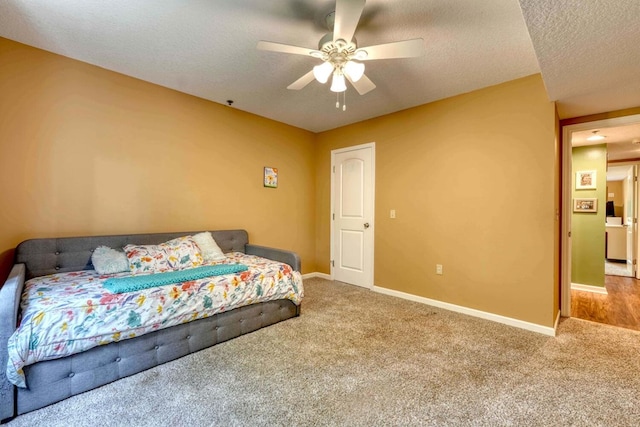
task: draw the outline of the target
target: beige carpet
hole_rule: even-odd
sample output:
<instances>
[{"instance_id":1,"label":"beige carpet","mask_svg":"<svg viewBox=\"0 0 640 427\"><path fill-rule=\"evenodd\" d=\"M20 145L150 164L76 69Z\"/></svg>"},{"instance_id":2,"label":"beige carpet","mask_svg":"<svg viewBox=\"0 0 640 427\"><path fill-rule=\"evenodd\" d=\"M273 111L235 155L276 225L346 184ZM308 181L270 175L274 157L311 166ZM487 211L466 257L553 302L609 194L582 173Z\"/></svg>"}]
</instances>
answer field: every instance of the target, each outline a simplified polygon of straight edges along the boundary
<instances>
[{"instance_id":1,"label":"beige carpet","mask_svg":"<svg viewBox=\"0 0 640 427\"><path fill-rule=\"evenodd\" d=\"M306 280L302 316L281 323L16 418L10 426L188 426L337 426L569 426L637 426L640 418L640 333L573 319L562 321L558 337L554 338L371 292L360 288L320 279Z\"/></svg>"}]
</instances>

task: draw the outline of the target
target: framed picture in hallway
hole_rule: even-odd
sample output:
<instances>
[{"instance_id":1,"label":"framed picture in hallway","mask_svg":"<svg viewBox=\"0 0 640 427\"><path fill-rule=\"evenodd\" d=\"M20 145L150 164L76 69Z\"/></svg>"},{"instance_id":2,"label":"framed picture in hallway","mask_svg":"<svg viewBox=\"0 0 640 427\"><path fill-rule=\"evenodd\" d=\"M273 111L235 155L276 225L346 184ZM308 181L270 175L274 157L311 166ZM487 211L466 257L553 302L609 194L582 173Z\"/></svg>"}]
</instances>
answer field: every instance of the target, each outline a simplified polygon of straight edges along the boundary
<instances>
[{"instance_id":1,"label":"framed picture in hallway","mask_svg":"<svg viewBox=\"0 0 640 427\"><path fill-rule=\"evenodd\" d=\"M597 212L597 202L598 202L597 198L574 198L573 212Z\"/></svg>"},{"instance_id":2,"label":"framed picture in hallway","mask_svg":"<svg viewBox=\"0 0 640 427\"><path fill-rule=\"evenodd\" d=\"M583 171L577 171L576 173L575 190L588 189L596 189L596 170L587 170Z\"/></svg>"}]
</instances>

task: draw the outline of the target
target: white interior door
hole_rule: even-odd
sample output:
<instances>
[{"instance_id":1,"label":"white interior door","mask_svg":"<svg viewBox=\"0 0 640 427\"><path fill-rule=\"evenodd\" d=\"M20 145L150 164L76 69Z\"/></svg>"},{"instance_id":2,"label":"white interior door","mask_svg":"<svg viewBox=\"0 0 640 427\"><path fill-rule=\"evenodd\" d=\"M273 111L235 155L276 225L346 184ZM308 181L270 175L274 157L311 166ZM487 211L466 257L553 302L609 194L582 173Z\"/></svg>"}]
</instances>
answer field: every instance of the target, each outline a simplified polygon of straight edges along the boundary
<instances>
[{"instance_id":1,"label":"white interior door","mask_svg":"<svg viewBox=\"0 0 640 427\"><path fill-rule=\"evenodd\" d=\"M340 150L332 151L332 276L336 280L369 288L373 288L373 257L374 221L374 144L367 144Z\"/></svg>"},{"instance_id":2,"label":"white interior door","mask_svg":"<svg viewBox=\"0 0 640 427\"><path fill-rule=\"evenodd\" d=\"M628 169L624 187L624 205L625 207L624 218L626 229L626 254L627 268L632 274L632 278L636 275L634 262L635 258L635 234L637 223L635 214L636 210L635 206L636 200L635 201L636 190L635 185L636 167L631 165Z\"/></svg>"}]
</instances>

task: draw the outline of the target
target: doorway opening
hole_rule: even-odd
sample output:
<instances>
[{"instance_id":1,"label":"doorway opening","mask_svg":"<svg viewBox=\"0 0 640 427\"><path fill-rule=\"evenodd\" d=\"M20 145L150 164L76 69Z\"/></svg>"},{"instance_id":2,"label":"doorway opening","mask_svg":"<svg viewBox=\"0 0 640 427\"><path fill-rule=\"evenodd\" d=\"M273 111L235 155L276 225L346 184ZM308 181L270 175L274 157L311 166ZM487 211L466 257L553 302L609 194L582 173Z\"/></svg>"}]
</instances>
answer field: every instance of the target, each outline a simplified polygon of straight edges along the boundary
<instances>
[{"instance_id":1,"label":"doorway opening","mask_svg":"<svg viewBox=\"0 0 640 427\"><path fill-rule=\"evenodd\" d=\"M618 166L612 166L612 162L608 162L606 171L607 179L606 193L605 252L605 276L612 276L635 277L634 251L635 229L637 218L635 205L637 201L635 184L637 180L637 166L633 164Z\"/></svg>"},{"instance_id":2,"label":"doorway opening","mask_svg":"<svg viewBox=\"0 0 640 427\"><path fill-rule=\"evenodd\" d=\"M640 115L636 115L563 126L562 227L561 316L574 317L640 330L640 283L636 259L640 244L637 230L638 202L637 167L640 163ZM585 174L589 179L578 182ZM606 137L598 140L593 135Z\"/></svg>"}]
</instances>

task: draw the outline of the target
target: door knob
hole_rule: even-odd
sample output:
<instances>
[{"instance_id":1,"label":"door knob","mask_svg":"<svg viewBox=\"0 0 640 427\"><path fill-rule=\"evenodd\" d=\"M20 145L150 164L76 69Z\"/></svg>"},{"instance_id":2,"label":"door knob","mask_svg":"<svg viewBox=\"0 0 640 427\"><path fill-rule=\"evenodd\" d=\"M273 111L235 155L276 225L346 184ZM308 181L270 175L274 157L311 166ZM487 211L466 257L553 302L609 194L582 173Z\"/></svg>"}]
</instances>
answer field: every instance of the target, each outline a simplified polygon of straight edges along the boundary
<instances>
[{"instance_id":1,"label":"door knob","mask_svg":"<svg viewBox=\"0 0 640 427\"><path fill-rule=\"evenodd\" d=\"M370 224L369 226L369 223L365 223L364 226L365 229L369 228Z\"/></svg>"}]
</instances>

